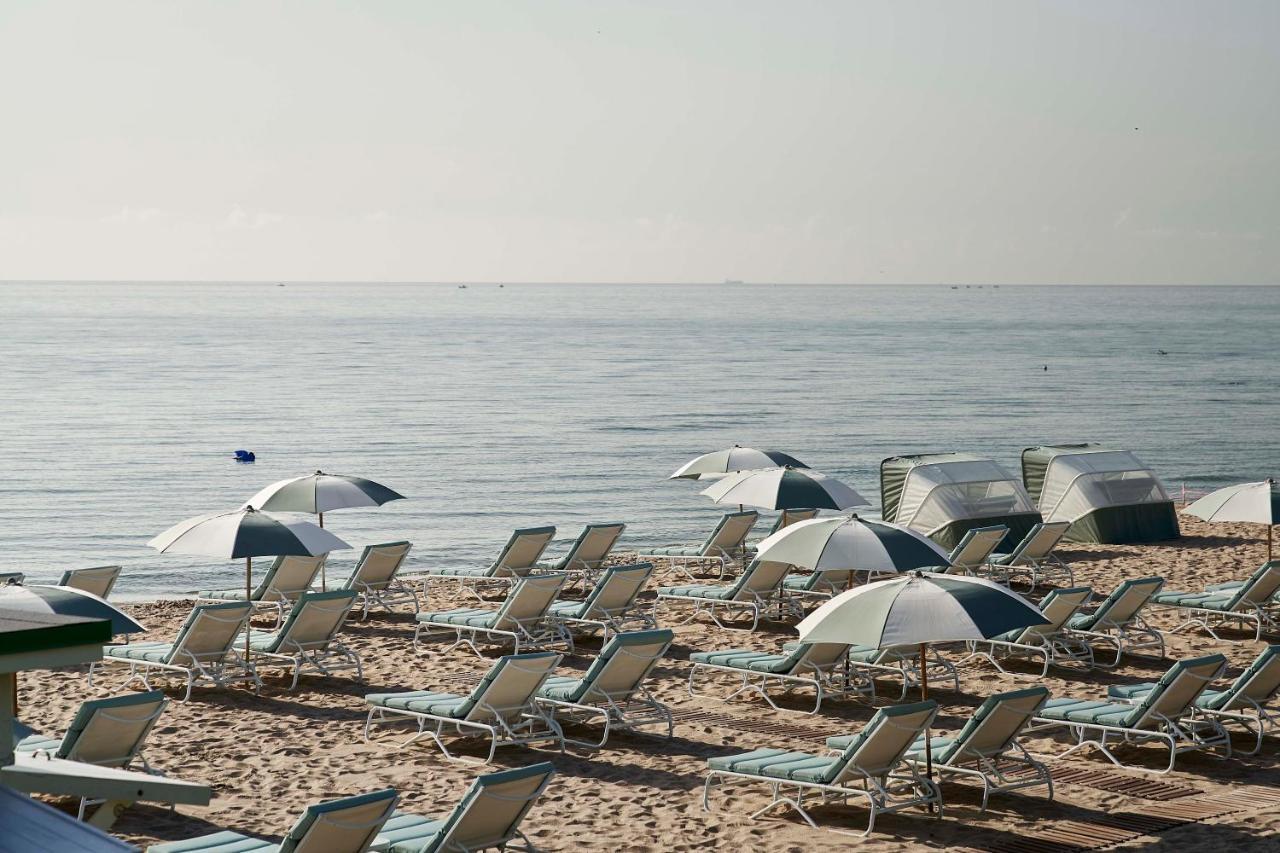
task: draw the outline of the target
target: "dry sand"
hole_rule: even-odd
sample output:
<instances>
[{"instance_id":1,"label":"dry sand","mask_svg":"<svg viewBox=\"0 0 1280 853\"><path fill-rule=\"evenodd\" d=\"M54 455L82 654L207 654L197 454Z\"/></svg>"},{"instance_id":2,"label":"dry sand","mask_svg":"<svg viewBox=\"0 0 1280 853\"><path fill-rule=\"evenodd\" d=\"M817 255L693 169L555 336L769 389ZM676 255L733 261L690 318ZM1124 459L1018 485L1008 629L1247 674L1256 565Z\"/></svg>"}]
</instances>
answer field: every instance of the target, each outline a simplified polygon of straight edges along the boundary
<instances>
[{"instance_id":1,"label":"dry sand","mask_svg":"<svg viewBox=\"0 0 1280 853\"><path fill-rule=\"evenodd\" d=\"M806 715L803 695L788 702L795 710L776 712L758 700L725 702L689 698L684 685L690 651L744 646L773 650L795 635L793 624L764 623L756 633L724 630L702 621L677 627L672 659L654 673L653 692L677 712L705 711L726 715L710 724L677 725L674 739L618 734L601 751L556 751L512 747L499 750L496 769L551 759L558 772L523 827L539 849L686 850L711 848L792 851L857 846L867 851L948 848L1038 853L1098 848L1187 851L1280 849L1277 739L1269 737L1260 756L1186 755L1167 777L1115 768L1094 752L1049 762L1061 777L1053 803L1038 791L994 796L988 813L980 813L977 786L961 782L945 783L946 818L938 822L919 812L883 816L865 841L810 828L792 812L746 817L768 801L765 786L717 793L711 812L702 811L700 798L707 757L767 746L822 752L824 735L857 732L873 712L867 701L828 701L818 716ZM213 785L215 799L206 809L138 804L123 813L113 832L141 846L227 828L279 839L307 803L389 786L401 792L401 809L439 817L451 809L480 768L447 761L430 743L395 751L401 732L388 728L370 745L361 741L365 693L434 688L463 692L491 663L463 649L413 654L411 617L403 613L350 624L345 638L366 663L364 684L345 677L305 678L294 693L274 674L259 697L239 689L197 688L190 703L178 702L182 691L169 687L172 702L150 737L146 754L153 766L168 774ZM1265 548L1254 525L1206 525L1184 519L1184 539L1149 546L1076 546L1062 549L1081 583L1093 586L1100 598L1124 578L1160 573L1173 589L1195 589L1212 582L1243 578L1261 562ZM1155 679L1172 661L1127 657L1119 670L1084 673L1056 670L1041 680L1037 667L1014 665L1015 673L1003 676L985 664L962 668L962 690L938 689L939 730L956 729L986 694L1044 682L1056 696L1102 696L1108 684ZM118 693L123 676L117 669L88 686L81 672L29 673L20 680L23 721L43 732L62 732L81 700ZM1234 677L1264 646L1239 632L1227 643L1197 633L1169 635L1169 659L1216 651L1226 654ZM128 607L151 629L147 638L171 638L190 603L163 602ZM823 828L861 831L867 813L853 804L813 809ZM1053 755L1066 749L1066 741L1034 736L1026 742L1033 752ZM1163 765L1157 747L1142 747L1123 753L1153 769ZM563 667L584 670L599 645L590 640ZM741 729L775 721L799 728L764 734ZM652 586L676 582L675 573L661 569ZM1157 626L1172 627L1172 616L1155 615ZM454 605L449 598L436 598L432 609Z\"/></svg>"}]
</instances>

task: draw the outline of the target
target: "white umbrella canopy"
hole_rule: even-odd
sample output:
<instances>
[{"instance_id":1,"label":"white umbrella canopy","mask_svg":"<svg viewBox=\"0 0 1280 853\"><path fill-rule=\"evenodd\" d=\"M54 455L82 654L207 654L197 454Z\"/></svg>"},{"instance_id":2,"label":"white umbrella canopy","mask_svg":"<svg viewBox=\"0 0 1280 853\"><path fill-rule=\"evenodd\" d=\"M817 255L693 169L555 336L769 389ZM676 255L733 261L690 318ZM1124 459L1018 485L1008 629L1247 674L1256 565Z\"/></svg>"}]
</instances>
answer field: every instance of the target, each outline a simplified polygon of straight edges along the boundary
<instances>
[{"instance_id":1,"label":"white umbrella canopy","mask_svg":"<svg viewBox=\"0 0 1280 853\"><path fill-rule=\"evenodd\" d=\"M1273 526L1280 522L1280 493L1274 480L1268 479L1263 481L1233 485L1216 490L1186 506L1181 512L1209 522L1242 522L1262 524L1267 527L1267 561L1272 560L1273 544Z\"/></svg>"},{"instance_id":2,"label":"white umbrella canopy","mask_svg":"<svg viewBox=\"0 0 1280 853\"><path fill-rule=\"evenodd\" d=\"M708 479L745 470L786 466L803 469L809 467L788 454L774 450L763 450L735 445L732 448L705 454L690 461L669 476L668 479Z\"/></svg>"},{"instance_id":3,"label":"white umbrella canopy","mask_svg":"<svg viewBox=\"0 0 1280 853\"><path fill-rule=\"evenodd\" d=\"M252 557L280 555L317 556L331 551L351 548L342 539L307 521L287 521L258 510L251 506L194 517L177 524L146 543L161 552L229 559L245 558L246 601L252 597ZM249 640L247 630L245 640L247 661Z\"/></svg>"},{"instance_id":4,"label":"white umbrella canopy","mask_svg":"<svg viewBox=\"0 0 1280 853\"><path fill-rule=\"evenodd\" d=\"M314 474L279 481L262 489L246 502L246 506L252 506L261 510L302 512L319 515L320 527L323 527L323 513L340 509L380 506L391 501L405 499L403 495L379 483L360 477L328 474L317 470Z\"/></svg>"},{"instance_id":5,"label":"white umbrella canopy","mask_svg":"<svg viewBox=\"0 0 1280 853\"><path fill-rule=\"evenodd\" d=\"M145 627L112 604L92 593L70 587L57 585L29 585L7 584L0 587L0 609L42 614L52 614L110 621L112 635L145 632Z\"/></svg>"},{"instance_id":6,"label":"white umbrella canopy","mask_svg":"<svg viewBox=\"0 0 1280 853\"><path fill-rule=\"evenodd\" d=\"M869 506L869 502L851 487L833 477L814 471L784 467L744 471L724 477L700 493L720 504L734 504L772 510L811 508L839 510Z\"/></svg>"},{"instance_id":7,"label":"white umbrella canopy","mask_svg":"<svg viewBox=\"0 0 1280 853\"><path fill-rule=\"evenodd\" d=\"M914 530L888 522L852 517L819 518L797 522L764 539L758 546L757 558L820 571L839 571L898 572L919 569L949 566L949 554L931 540Z\"/></svg>"}]
</instances>

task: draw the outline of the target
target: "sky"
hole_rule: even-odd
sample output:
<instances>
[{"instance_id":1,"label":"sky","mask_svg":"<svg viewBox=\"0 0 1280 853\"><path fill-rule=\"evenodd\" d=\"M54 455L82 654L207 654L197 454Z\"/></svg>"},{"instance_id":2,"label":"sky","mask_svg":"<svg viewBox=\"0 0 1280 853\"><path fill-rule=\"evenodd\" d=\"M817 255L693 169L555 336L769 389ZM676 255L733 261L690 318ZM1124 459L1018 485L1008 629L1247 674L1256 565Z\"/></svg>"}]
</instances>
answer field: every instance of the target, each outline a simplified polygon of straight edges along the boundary
<instances>
[{"instance_id":1,"label":"sky","mask_svg":"<svg viewBox=\"0 0 1280 853\"><path fill-rule=\"evenodd\" d=\"M0 0L0 280L203 280L651 282L1274 284L1280 275L1280 6L1273 0L1212 3L1157 0L815 2L558 0L361 2Z\"/></svg>"}]
</instances>

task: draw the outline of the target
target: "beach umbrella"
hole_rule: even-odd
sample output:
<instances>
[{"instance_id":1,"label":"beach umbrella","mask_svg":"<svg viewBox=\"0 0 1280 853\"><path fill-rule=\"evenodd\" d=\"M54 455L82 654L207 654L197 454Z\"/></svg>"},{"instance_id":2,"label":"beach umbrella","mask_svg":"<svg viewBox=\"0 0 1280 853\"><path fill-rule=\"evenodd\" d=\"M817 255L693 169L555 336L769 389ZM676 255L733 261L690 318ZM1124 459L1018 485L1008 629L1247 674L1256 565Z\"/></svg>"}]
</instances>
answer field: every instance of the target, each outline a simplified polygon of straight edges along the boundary
<instances>
[{"instance_id":1,"label":"beach umbrella","mask_svg":"<svg viewBox=\"0 0 1280 853\"><path fill-rule=\"evenodd\" d=\"M10 584L0 586L0 609L40 614L69 616L110 621L112 635L139 633L147 630L130 616L97 595L71 587L54 585L24 585Z\"/></svg>"},{"instance_id":2,"label":"beach umbrella","mask_svg":"<svg viewBox=\"0 0 1280 853\"><path fill-rule=\"evenodd\" d=\"M988 639L1006 631L1048 623L1039 609L1028 600L1000 584L986 579L916 571L901 577L868 584L839 594L817 608L796 626L802 643L845 643L876 648L918 646L922 699L928 696L926 656L928 645L936 643ZM926 739L926 766L931 778L931 750Z\"/></svg>"},{"instance_id":3,"label":"beach umbrella","mask_svg":"<svg viewBox=\"0 0 1280 853\"><path fill-rule=\"evenodd\" d=\"M771 510L810 508L840 510L871 505L851 487L832 477L815 471L787 467L744 471L726 476L700 492L719 504L736 504Z\"/></svg>"},{"instance_id":4,"label":"beach umbrella","mask_svg":"<svg viewBox=\"0 0 1280 853\"><path fill-rule=\"evenodd\" d=\"M282 520L248 505L238 509L193 517L177 524L149 541L147 545L161 552L229 559L245 558L245 580L246 600L250 599L252 588L252 558L258 556L319 556L334 550L346 549L351 547L338 537L309 522ZM248 655L248 634L246 630L246 660Z\"/></svg>"},{"instance_id":5,"label":"beach umbrella","mask_svg":"<svg viewBox=\"0 0 1280 853\"><path fill-rule=\"evenodd\" d=\"M753 469L788 466L799 469L809 467L788 454L774 450L761 450L735 445L731 448L702 455L690 461L673 473L667 479L684 479L715 478L726 474Z\"/></svg>"},{"instance_id":6,"label":"beach umbrella","mask_svg":"<svg viewBox=\"0 0 1280 853\"><path fill-rule=\"evenodd\" d=\"M1273 550L1273 526L1280 523L1280 493L1274 480L1268 479L1263 481L1233 485L1216 490L1186 506L1182 512L1209 522L1243 522L1263 524L1267 530L1267 560L1271 561Z\"/></svg>"},{"instance_id":7,"label":"beach umbrella","mask_svg":"<svg viewBox=\"0 0 1280 853\"><path fill-rule=\"evenodd\" d=\"M847 517L819 518L797 522L771 535L758 544L757 559L793 565L819 572L848 571L851 586L853 571L880 572L899 572L936 567L943 568L949 565L949 554L924 535L903 526L879 520L862 519L855 514Z\"/></svg>"},{"instance_id":8,"label":"beach umbrella","mask_svg":"<svg viewBox=\"0 0 1280 853\"><path fill-rule=\"evenodd\" d=\"M245 505L272 512L298 512L318 515L319 527L324 528L324 513L340 509L380 506L391 501L405 499L403 495L379 483L360 477L328 474L318 470L313 474L279 481L265 487L248 500ZM322 589L327 588L325 569L322 565Z\"/></svg>"}]
</instances>

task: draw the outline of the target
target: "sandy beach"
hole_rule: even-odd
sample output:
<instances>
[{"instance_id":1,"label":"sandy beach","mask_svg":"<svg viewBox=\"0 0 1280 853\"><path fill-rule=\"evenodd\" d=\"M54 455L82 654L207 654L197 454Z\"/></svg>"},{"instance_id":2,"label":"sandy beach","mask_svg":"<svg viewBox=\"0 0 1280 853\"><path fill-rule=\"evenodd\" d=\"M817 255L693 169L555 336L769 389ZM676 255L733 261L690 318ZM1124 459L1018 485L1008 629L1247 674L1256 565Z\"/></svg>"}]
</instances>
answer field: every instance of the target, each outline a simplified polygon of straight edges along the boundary
<instances>
[{"instance_id":1,"label":"sandy beach","mask_svg":"<svg viewBox=\"0 0 1280 853\"><path fill-rule=\"evenodd\" d=\"M674 739L617 733L601 751L501 748L494 767L517 767L548 759L558 774L523 826L539 850L606 849L640 851L748 848L781 852L859 846L874 851L943 848L1035 853L1097 849L1207 851L1274 850L1280 825L1277 740L1269 737L1260 756L1181 755L1174 773L1162 776L1114 767L1095 752L1048 762L1055 778L1055 801L1048 802L1039 790L994 796L986 814L979 811L980 788L966 782L945 782L946 817L938 822L919 812L881 816L874 834L861 841L826 830L862 830L867 813L856 805L815 808L822 829L812 829L792 812L746 817L768 801L766 787L724 789L713 796L713 811L702 811L700 797L708 757L768 746L822 752L824 736L857 732L874 711L867 701L826 701L819 715L806 715L804 695L781 703L794 710L776 711L757 700L722 702L687 695L687 656L694 651L734 647L776 649L794 636L793 624L765 623L754 633L724 630L702 621L677 627L670 660L661 665L650 682L656 696L674 710L677 720ZM279 675L268 672L263 693L198 687L189 703L170 685L172 702L151 735L145 755L160 772L213 785L215 798L207 809L138 804L123 813L113 832L140 846L226 828L279 839L309 802L391 786L400 791L402 810L436 816L448 813L481 767L446 761L430 743L395 749L405 734L385 727L370 745L361 741L365 693L434 688L465 693L490 663L464 649L411 651L412 617L404 612L350 622L345 640L364 660L365 680L306 677L294 693ZM1091 585L1100 598L1124 578L1160 574L1174 590L1245 577L1264 559L1260 527L1245 525L1207 525L1184 517L1181 540L1142 546L1063 546L1080 585ZM1120 668L1083 674L1056 669L1042 680L1037 667L1014 663L1005 676L984 663L962 667L960 693L943 684L931 694L941 703L938 730L956 730L986 694L1044 682L1055 696L1101 697L1109 684L1154 680L1176 659L1217 650L1230 658L1232 678L1263 648L1247 634L1226 632L1235 642L1218 642L1198 633L1168 634L1168 660L1126 656ZM123 669L105 671L91 688L80 671L29 673L20 680L22 720L44 733L62 733L80 701L119 693ZM146 639L170 639L190 608L186 601L126 605L149 629ZM1049 757L1066 750L1066 740L1034 735L1024 742L1033 753ZM600 644L589 640L562 664L562 670L585 670ZM1162 766L1158 748L1142 746L1123 753L1153 769ZM676 581L676 574L662 565L650 587ZM1173 627L1173 616L1157 613L1152 620L1160 628ZM432 597L431 608L453 606L452 599Z\"/></svg>"}]
</instances>

